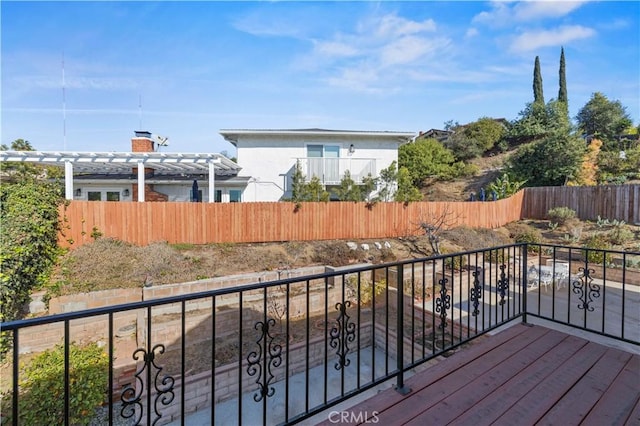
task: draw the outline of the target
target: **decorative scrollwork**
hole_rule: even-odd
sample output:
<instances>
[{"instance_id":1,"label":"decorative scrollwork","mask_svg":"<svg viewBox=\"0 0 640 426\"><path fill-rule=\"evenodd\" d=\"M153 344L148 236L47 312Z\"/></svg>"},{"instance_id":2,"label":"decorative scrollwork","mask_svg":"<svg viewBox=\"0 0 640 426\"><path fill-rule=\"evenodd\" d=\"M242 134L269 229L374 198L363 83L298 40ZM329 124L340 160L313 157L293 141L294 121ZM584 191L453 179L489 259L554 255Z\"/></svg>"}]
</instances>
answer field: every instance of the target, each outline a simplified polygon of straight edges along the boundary
<instances>
[{"instance_id":1,"label":"decorative scrollwork","mask_svg":"<svg viewBox=\"0 0 640 426\"><path fill-rule=\"evenodd\" d=\"M146 371L148 380L151 380L151 368L155 369L155 375L153 375L153 387L156 394L153 404L155 416L153 423L154 426L162 416L160 410L161 406L168 406L173 400L175 396L173 390L175 381L173 377L166 375L161 377L162 367L155 363L156 351L158 356L165 352L165 346L161 344L157 344L148 352L142 348L136 349L132 355L133 359L137 361L142 356L143 363L137 370L134 376L136 381L137 386L129 384L122 390L121 395L122 406L120 414L124 419L133 418L134 424L139 425L143 415L142 394L144 390L144 382L141 375ZM150 406L146 408L150 411ZM148 387L152 386L148 383ZM147 391L151 392L151 388Z\"/></svg>"},{"instance_id":2,"label":"decorative scrollwork","mask_svg":"<svg viewBox=\"0 0 640 426\"><path fill-rule=\"evenodd\" d=\"M350 317L347 313L347 308L351 306L351 301L346 301L343 303L336 303L335 308L341 313L336 320L336 326L332 327L329 334L330 338L329 344L332 349L337 349L338 362L334 366L337 371L350 364L350 359L346 357L350 349L348 344L353 342L356 337L355 333L356 329L356 324L349 321Z\"/></svg>"},{"instance_id":3,"label":"decorative scrollwork","mask_svg":"<svg viewBox=\"0 0 640 426\"><path fill-rule=\"evenodd\" d=\"M509 281L507 274L505 273L506 265L503 264L499 266L500 272L501 270L500 277L497 283L497 289L499 293L500 297L499 305L505 305L505 297L508 293Z\"/></svg>"},{"instance_id":4,"label":"decorative scrollwork","mask_svg":"<svg viewBox=\"0 0 640 426\"><path fill-rule=\"evenodd\" d=\"M255 383L260 387L254 395L254 401L259 402L264 398L273 396L275 393L275 388L270 385L275 377L272 372L272 368L276 368L280 366L282 361L282 346L274 343L274 338L270 333L270 328L275 326L275 319L271 318L264 322L260 321L255 324L254 329L262 331L256 342L259 350L250 352L247 357L248 364L247 371L249 376L257 376Z\"/></svg>"},{"instance_id":5,"label":"decorative scrollwork","mask_svg":"<svg viewBox=\"0 0 640 426\"><path fill-rule=\"evenodd\" d=\"M480 312L478 308L482 297L482 289L480 281L478 277L480 275L480 271L477 269L472 272L473 278L474 276L473 286L470 290L470 299L473 303L474 310L472 312L472 316L477 316Z\"/></svg>"},{"instance_id":6,"label":"decorative scrollwork","mask_svg":"<svg viewBox=\"0 0 640 426\"><path fill-rule=\"evenodd\" d=\"M436 312L440 314L440 323L438 327L443 331L447 326L447 309L451 309L451 296L447 294L447 289L446 284L449 280L447 278L443 278L438 281L440 285L440 296L435 300L436 308Z\"/></svg>"},{"instance_id":7,"label":"decorative scrollwork","mask_svg":"<svg viewBox=\"0 0 640 426\"><path fill-rule=\"evenodd\" d=\"M578 278L573 280L572 285L572 290L574 294L578 294L581 302L578 306L579 309L584 309L590 312L594 311L594 307L589 305L594 301L594 299L600 297L600 285L594 284L592 276L596 271L593 269L580 267L578 271L581 273Z\"/></svg>"}]
</instances>

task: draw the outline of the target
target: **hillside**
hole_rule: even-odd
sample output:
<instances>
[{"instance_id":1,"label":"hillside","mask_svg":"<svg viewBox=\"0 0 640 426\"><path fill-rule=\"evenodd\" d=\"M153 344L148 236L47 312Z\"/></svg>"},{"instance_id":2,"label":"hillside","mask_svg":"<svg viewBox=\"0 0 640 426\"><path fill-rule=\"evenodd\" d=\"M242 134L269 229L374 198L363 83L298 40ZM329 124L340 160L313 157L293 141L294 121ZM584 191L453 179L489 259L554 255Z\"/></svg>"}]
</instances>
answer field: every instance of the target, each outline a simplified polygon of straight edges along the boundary
<instances>
[{"instance_id":1,"label":"hillside","mask_svg":"<svg viewBox=\"0 0 640 426\"><path fill-rule=\"evenodd\" d=\"M506 160L512 155L513 151L472 159L471 163L477 166L480 171L477 175L469 177L461 178L450 181L442 181L434 180L426 182L426 186L421 190L424 195L426 201L465 201L469 200L471 193L477 193L481 188L485 187L494 180L501 175Z\"/></svg>"}]
</instances>

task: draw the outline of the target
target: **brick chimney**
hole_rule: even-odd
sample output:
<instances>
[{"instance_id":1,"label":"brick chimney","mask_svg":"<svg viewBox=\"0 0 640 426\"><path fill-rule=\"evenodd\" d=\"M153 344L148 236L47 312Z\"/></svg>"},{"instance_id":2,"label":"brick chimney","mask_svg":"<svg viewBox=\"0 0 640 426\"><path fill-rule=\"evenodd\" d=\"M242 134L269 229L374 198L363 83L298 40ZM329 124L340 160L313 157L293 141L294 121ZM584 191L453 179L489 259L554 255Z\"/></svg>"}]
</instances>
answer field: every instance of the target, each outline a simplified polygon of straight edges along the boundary
<instances>
[{"instance_id":1,"label":"brick chimney","mask_svg":"<svg viewBox=\"0 0 640 426\"><path fill-rule=\"evenodd\" d=\"M135 136L132 140L132 152L154 152L154 143L151 137L151 133L147 131L135 131Z\"/></svg>"},{"instance_id":2,"label":"brick chimney","mask_svg":"<svg viewBox=\"0 0 640 426\"><path fill-rule=\"evenodd\" d=\"M151 138L151 132L145 131L135 131L135 137L131 139L132 147L132 152L154 152L154 142ZM168 201L168 196L164 194L155 191L151 185L145 184L145 201ZM145 168L145 176L152 177L155 171L153 168ZM136 182L132 187L133 193L136 194L138 186ZM137 167L131 171L135 176L137 173Z\"/></svg>"}]
</instances>

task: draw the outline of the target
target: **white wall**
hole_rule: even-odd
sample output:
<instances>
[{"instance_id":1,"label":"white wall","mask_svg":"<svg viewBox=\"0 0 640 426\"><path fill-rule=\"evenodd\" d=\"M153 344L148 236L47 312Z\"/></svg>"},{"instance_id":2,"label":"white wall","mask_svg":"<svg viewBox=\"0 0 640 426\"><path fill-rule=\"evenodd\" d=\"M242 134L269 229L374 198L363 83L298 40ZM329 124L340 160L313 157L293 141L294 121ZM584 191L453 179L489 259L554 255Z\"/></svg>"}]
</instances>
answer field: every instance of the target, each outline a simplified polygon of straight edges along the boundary
<instances>
[{"instance_id":1,"label":"white wall","mask_svg":"<svg viewBox=\"0 0 640 426\"><path fill-rule=\"evenodd\" d=\"M239 135L237 142L238 163L242 166L241 175L251 177L244 194L243 201L277 201L290 196L290 177L296 162L296 158L308 157L306 146L310 144L335 145L340 146L340 158L349 158L349 148L352 143L356 149L351 158L370 158L376 160L376 174L397 160L397 151L399 144L395 138L368 138L364 136L342 136L338 137L307 135L303 136L275 135L256 136L252 135Z\"/></svg>"}]
</instances>

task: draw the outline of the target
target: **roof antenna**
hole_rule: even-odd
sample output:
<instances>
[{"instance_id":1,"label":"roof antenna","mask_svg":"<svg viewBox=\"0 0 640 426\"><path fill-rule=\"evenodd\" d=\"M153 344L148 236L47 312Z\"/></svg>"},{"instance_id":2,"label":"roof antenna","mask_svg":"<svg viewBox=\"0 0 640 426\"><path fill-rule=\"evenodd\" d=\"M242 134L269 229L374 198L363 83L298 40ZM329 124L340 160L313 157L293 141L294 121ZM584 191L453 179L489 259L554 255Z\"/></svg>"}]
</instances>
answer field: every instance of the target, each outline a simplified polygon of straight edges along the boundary
<instances>
[{"instance_id":1,"label":"roof antenna","mask_svg":"<svg viewBox=\"0 0 640 426\"><path fill-rule=\"evenodd\" d=\"M63 149L65 152L67 148L66 133L66 106L65 73L64 50L62 53L62 86L63 120Z\"/></svg>"}]
</instances>

